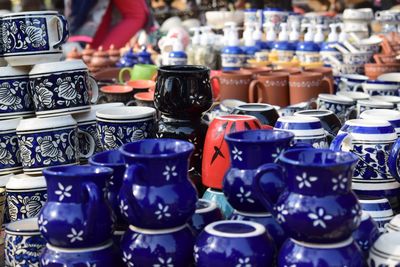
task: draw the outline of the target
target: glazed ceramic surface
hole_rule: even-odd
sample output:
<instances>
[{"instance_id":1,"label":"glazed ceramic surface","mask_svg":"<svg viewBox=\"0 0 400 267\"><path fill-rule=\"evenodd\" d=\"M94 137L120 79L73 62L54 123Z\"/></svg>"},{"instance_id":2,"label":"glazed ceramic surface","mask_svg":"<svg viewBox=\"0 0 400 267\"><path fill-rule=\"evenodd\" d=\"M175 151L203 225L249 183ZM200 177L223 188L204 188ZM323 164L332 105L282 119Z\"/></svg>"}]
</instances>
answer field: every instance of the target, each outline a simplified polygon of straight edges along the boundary
<instances>
[{"instance_id":1,"label":"glazed ceramic surface","mask_svg":"<svg viewBox=\"0 0 400 267\"><path fill-rule=\"evenodd\" d=\"M364 257L368 257L369 249L380 235L380 231L379 231L377 223L374 220L368 213L364 212L363 212L361 217L361 221L359 227L353 232L352 236L354 240L358 245L364 255Z\"/></svg>"},{"instance_id":2,"label":"glazed ceramic surface","mask_svg":"<svg viewBox=\"0 0 400 267\"><path fill-rule=\"evenodd\" d=\"M106 186L106 181L109 180L112 174L112 169L104 167L86 166L62 166L48 168L43 171L47 183L48 191L48 200L39 215L39 228L42 234L49 244L59 247L70 248L83 248L96 246L105 242L111 238L113 229L114 216L109 205L103 197Z\"/></svg>"},{"instance_id":3,"label":"glazed ceramic surface","mask_svg":"<svg viewBox=\"0 0 400 267\"><path fill-rule=\"evenodd\" d=\"M275 250L272 242L264 226L257 223L246 221L220 221L209 224L198 237L194 249L194 258L197 267L205 267L222 265L229 266L272 266ZM218 249L223 246L225 249Z\"/></svg>"},{"instance_id":4,"label":"glazed ceramic surface","mask_svg":"<svg viewBox=\"0 0 400 267\"><path fill-rule=\"evenodd\" d=\"M355 101L352 99L344 96L325 94L320 94L317 101L318 103L318 109L323 110L329 110L333 112L337 115L341 122L342 123L343 123L347 120L352 118L356 118L357 115L355 109Z\"/></svg>"},{"instance_id":5,"label":"glazed ceramic surface","mask_svg":"<svg viewBox=\"0 0 400 267\"><path fill-rule=\"evenodd\" d=\"M213 202L217 204L222 213L224 218L227 219L231 216L233 212L233 208L229 203L226 198L223 191L218 189L208 188L204 193L202 197L202 199L208 200Z\"/></svg>"},{"instance_id":6,"label":"glazed ceramic surface","mask_svg":"<svg viewBox=\"0 0 400 267\"><path fill-rule=\"evenodd\" d=\"M363 82L364 83L367 79L368 81L368 77L364 75L352 74L345 74L340 76L340 81L338 85L338 89L341 91L357 91Z\"/></svg>"},{"instance_id":7,"label":"glazed ceramic surface","mask_svg":"<svg viewBox=\"0 0 400 267\"><path fill-rule=\"evenodd\" d=\"M13 66L26 65L32 65L43 62L58 61L62 58L62 50L61 46L68 38L69 33L67 20L55 11L35 11L31 12L10 13L2 17L2 36L4 44L3 51L5 58L9 65Z\"/></svg>"},{"instance_id":8,"label":"glazed ceramic surface","mask_svg":"<svg viewBox=\"0 0 400 267\"><path fill-rule=\"evenodd\" d=\"M33 67L29 74L30 86L31 94L33 98L36 116L51 116L69 113L75 113L89 110L91 102L96 102L98 95L98 89L95 80L89 76L89 72L86 65L80 60L71 60L73 61L54 62L38 64Z\"/></svg>"},{"instance_id":9,"label":"glazed ceramic surface","mask_svg":"<svg viewBox=\"0 0 400 267\"><path fill-rule=\"evenodd\" d=\"M382 120L387 121L392 125L396 132L399 137L400 133L400 112L396 110L382 109L376 109L372 110L367 110L360 114L360 118L363 119Z\"/></svg>"},{"instance_id":10,"label":"glazed ceramic surface","mask_svg":"<svg viewBox=\"0 0 400 267\"><path fill-rule=\"evenodd\" d=\"M331 145L331 149L336 150L351 151L359 160L352 178L352 188L358 194L384 196L390 196L397 195L400 185L396 180L397 175L397 164L399 155L398 146L397 135L394 129L388 121L379 121L360 119L347 121Z\"/></svg>"},{"instance_id":11,"label":"glazed ceramic surface","mask_svg":"<svg viewBox=\"0 0 400 267\"><path fill-rule=\"evenodd\" d=\"M194 237L189 227L185 225L170 229L156 230L141 229L133 226L130 226L126 233L125 233L121 242L122 258L125 266L169 266L184 267L191 266L193 259L193 254Z\"/></svg>"},{"instance_id":12,"label":"glazed ceramic surface","mask_svg":"<svg viewBox=\"0 0 400 267\"><path fill-rule=\"evenodd\" d=\"M0 122L0 143L1 149L0 149L2 156L0 160L0 174L6 174L20 172L22 169L21 158L19 152L19 147L18 140L16 132L16 129L20 121L20 117L16 119L4 120Z\"/></svg>"},{"instance_id":13,"label":"glazed ceramic surface","mask_svg":"<svg viewBox=\"0 0 400 267\"><path fill-rule=\"evenodd\" d=\"M26 218L37 217L39 213L45 204L47 197L47 191L46 182L43 176L31 176L24 174L17 175L13 175L9 180L6 185L7 207L9 217L11 221L21 220Z\"/></svg>"},{"instance_id":14,"label":"glazed ceramic surface","mask_svg":"<svg viewBox=\"0 0 400 267\"><path fill-rule=\"evenodd\" d=\"M399 251L400 245L399 241L400 239L400 233L396 232L390 233L385 233L380 236L371 248L368 259L368 265L371 267L394 267L399 266L400 262L400 255Z\"/></svg>"},{"instance_id":15,"label":"glazed ceramic surface","mask_svg":"<svg viewBox=\"0 0 400 267\"><path fill-rule=\"evenodd\" d=\"M205 226L211 223L216 221L223 220L223 216L220 210L215 202L208 200L203 199L199 199L196 203L196 208L195 212L189 222L190 225L192 229L196 234L197 236L205 227Z\"/></svg>"},{"instance_id":16,"label":"glazed ceramic surface","mask_svg":"<svg viewBox=\"0 0 400 267\"><path fill-rule=\"evenodd\" d=\"M31 218L14 222L7 225L5 230L6 234L5 239L5 261L7 266L36 267L42 266L40 264L39 258L46 244L46 242L40 233L38 227L37 222L37 218Z\"/></svg>"},{"instance_id":17,"label":"glazed ceramic surface","mask_svg":"<svg viewBox=\"0 0 400 267\"><path fill-rule=\"evenodd\" d=\"M289 83L288 79L289 77L289 73L283 72L272 72L270 73L262 74L258 75L257 80L253 80L250 85L249 92L249 102L268 103L272 105L285 106L289 105ZM258 99L255 97L258 96Z\"/></svg>"},{"instance_id":18,"label":"glazed ceramic surface","mask_svg":"<svg viewBox=\"0 0 400 267\"><path fill-rule=\"evenodd\" d=\"M43 168L59 165L76 165L79 161L79 150L77 124L75 120L69 115L67 115L54 118L40 118L22 119L17 127L17 133L23 169L25 173L36 174L40 174Z\"/></svg>"},{"instance_id":19,"label":"glazed ceramic surface","mask_svg":"<svg viewBox=\"0 0 400 267\"><path fill-rule=\"evenodd\" d=\"M100 95L97 101L98 104L110 103L117 102L121 102L125 104L129 103L128 102L133 100L134 93L134 89L130 86L124 85L108 85L106 86L102 86L100 89Z\"/></svg>"},{"instance_id":20,"label":"glazed ceramic surface","mask_svg":"<svg viewBox=\"0 0 400 267\"><path fill-rule=\"evenodd\" d=\"M50 267L73 266L103 267L116 266L123 266L118 250L112 242L108 242L104 244L99 246L80 249L76 249L64 248L57 247L47 244L43 251L42 255L40 257L40 262L42 267Z\"/></svg>"},{"instance_id":21,"label":"glazed ceramic surface","mask_svg":"<svg viewBox=\"0 0 400 267\"><path fill-rule=\"evenodd\" d=\"M395 82L384 81L374 80L367 80L367 81L361 84L361 86L362 90L372 96L375 95L387 95L398 96L400 87L399 83Z\"/></svg>"},{"instance_id":22,"label":"glazed ceramic surface","mask_svg":"<svg viewBox=\"0 0 400 267\"><path fill-rule=\"evenodd\" d=\"M97 127L97 131L104 150L116 149L124 144L146 138L150 138L155 136L155 115L156 111L154 108L144 107L110 107L112 108L101 109L96 112Z\"/></svg>"},{"instance_id":23,"label":"glazed ceramic surface","mask_svg":"<svg viewBox=\"0 0 400 267\"><path fill-rule=\"evenodd\" d=\"M357 113L358 115L367 110L376 109L392 109L396 106L392 103L374 99L370 99L368 100L361 100L357 101Z\"/></svg>"},{"instance_id":24,"label":"glazed ceramic surface","mask_svg":"<svg viewBox=\"0 0 400 267\"><path fill-rule=\"evenodd\" d=\"M126 172L119 196L120 202L120 211L129 223L138 227L148 229L161 229L178 227L186 223L191 217L195 210L195 204L197 200L196 191L188 176L189 157L193 150L193 146L191 143L174 139L146 139L124 145L120 149L125 161L129 166Z\"/></svg>"},{"instance_id":25,"label":"glazed ceramic surface","mask_svg":"<svg viewBox=\"0 0 400 267\"><path fill-rule=\"evenodd\" d=\"M245 104L235 107L233 111L233 114L245 115L253 116L257 118L260 122L261 124L266 125L274 126L276 122L279 117L279 115L277 111L274 106L267 104L256 103L252 104Z\"/></svg>"},{"instance_id":26,"label":"glazed ceramic surface","mask_svg":"<svg viewBox=\"0 0 400 267\"><path fill-rule=\"evenodd\" d=\"M385 230L388 232L400 232L400 214L399 216L398 214L394 216L390 222L385 225Z\"/></svg>"},{"instance_id":27,"label":"glazed ceramic surface","mask_svg":"<svg viewBox=\"0 0 400 267\"><path fill-rule=\"evenodd\" d=\"M366 197L361 196L359 199L363 212L369 214L376 223L380 232L384 232L385 230L385 225L390 222L393 218L394 216L394 212L388 199L384 198L380 198Z\"/></svg>"}]
</instances>

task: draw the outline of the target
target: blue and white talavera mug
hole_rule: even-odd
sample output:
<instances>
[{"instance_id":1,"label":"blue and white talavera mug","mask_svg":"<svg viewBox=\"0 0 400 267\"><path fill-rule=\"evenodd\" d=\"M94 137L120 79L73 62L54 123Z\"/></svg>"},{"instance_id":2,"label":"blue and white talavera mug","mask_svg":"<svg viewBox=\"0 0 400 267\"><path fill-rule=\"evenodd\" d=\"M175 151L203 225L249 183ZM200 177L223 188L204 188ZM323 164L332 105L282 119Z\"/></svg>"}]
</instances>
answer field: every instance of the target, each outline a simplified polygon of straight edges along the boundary
<instances>
[{"instance_id":1,"label":"blue and white talavera mug","mask_svg":"<svg viewBox=\"0 0 400 267\"><path fill-rule=\"evenodd\" d=\"M16 129L20 121L20 118L13 119L0 121L0 175L5 174L21 172L22 168L21 159L19 152L18 138L17 137Z\"/></svg>"},{"instance_id":2,"label":"blue and white talavera mug","mask_svg":"<svg viewBox=\"0 0 400 267\"><path fill-rule=\"evenodd\" d=\"M36 174L40 174L42 170L47 167L61 165L76 165L79 161L79 150L77 134L78 134L77 125L76 121L69 115L45 118L34 118L21 120L17 128L17 132L23 169L25 173Z\"/></svg>"},{"instance_id":3,"label":"blue and white talavera mug","mask_svg":"<svg viewBox=\"0 0 400 267\"><path fill-rule=\"evenodd\" d=\"M373 195L377 196L388 197L398 195L400 187L400 183L396 180L399 176L398 166L400 149L400 139L397 139L397 135L392 125L386 121L359 119L347 121L331 144L330 148L336 151L342 150L351 152L356 155L359 160L352 178L352 188L356 193L369 196Z\"/></svg>"},{"instance_id":4,"label":"blue and white talavera mug","mask_svg":"<svg viewBox=\"0 0 400 267\"><path fill-rule=\"evenodd\" d=\"M25 67L12 67L9 66L5 67L0 67L0 119L3 119L19 117L28 117L34 115L34 110L33 101L30 94L29 89L29 68Z\"/></svg>"},{"instance_id":5,"label":"blue and white talavera mug","mask_svg":"<svg viewBox=\"0 0 400 267\"><path fill-rule=\"evenodd\" d=\"M61 46L68 38L69 33L67 20L56 11L31 11L29 12L12 13L2 16L2 33L4 56L10 66L32 65L44 62L52 62L59 61L62 56L62 50Z\"/></svg>"},{"instance_id":6,"label":"blue and white talavera mug","mask_svg":"<svg viewBox=\"0 0 400 267\"><path fill-rule=\"evenodd\" d=\"M373 80L367 80L352 89L356 90L360 90L360 89L372 96L375 95L398 96L399 96L400 83L396 82L385 81Z\"/></svg>"},{"instance_id":7,"label":"blue and white talavera mug","mask_svg":"<svg viewBox=\"0 0 400 267\"><path fill-rule=\"evenodd\" d=\"M338 84L338 91L355 91L360 90L359 88L360 84L361 84L368 80L368 77L364 75L354 74L345 74L340 76L340 81Z\"/></svg>"},{"instance_id":8,"label":"blue and white talavera mug","mask_svg":"<svg viewBox=\"0 0 400 267\"><path fill-rule=\"evenodd\" d=\"M396 132L399 137L400 135L400 113L398 110L382 109L373 109L371 110L367 110L360 114L360 118L362 119L373 120L380 120L387 121L392 125Z\"/></svg>"},{"instance_id":9,"label":"blue and white talavera mug","mask_svg":"<svg viewBox=\"0 0 400 267\"><path fill-rule=\"evenodd\" d=\"M355 101L351 98L344 96L339 95L323 94L319 94L317 101L317 108L321 110L330 110L335 113L342 123L349 119L357 117L356 110Z\"/></svg>"},{"instance_id":10,"label":"blue and white talavera mug","mask_svg":"<svg viewBox=\"0 0 400 267\"><path fill-rule=\"evenodd\" d=\"M31 94L33 98L36 115L42 117L77 113L90 110L91 103L96 103L98 96L98 88L95 80L89 76L89 72L87 67L82 60L72 60L68 61L43 63L35 65L29 73L30 87Z\"/></svg>"},{"instance_id":11,"label":"blue and white talavera mug","mask_svg":"<svg viewBox=\"0 0 400 267\"><path fill-rule=\"evenodd\" d=\"M392 103L379 100L371 99L367 99L369 100L358 100L356 105L357 115L358 116L362 113L367 110L376 109L392 109L394 108L394 104Z\"/></svg>"}]
</instances>

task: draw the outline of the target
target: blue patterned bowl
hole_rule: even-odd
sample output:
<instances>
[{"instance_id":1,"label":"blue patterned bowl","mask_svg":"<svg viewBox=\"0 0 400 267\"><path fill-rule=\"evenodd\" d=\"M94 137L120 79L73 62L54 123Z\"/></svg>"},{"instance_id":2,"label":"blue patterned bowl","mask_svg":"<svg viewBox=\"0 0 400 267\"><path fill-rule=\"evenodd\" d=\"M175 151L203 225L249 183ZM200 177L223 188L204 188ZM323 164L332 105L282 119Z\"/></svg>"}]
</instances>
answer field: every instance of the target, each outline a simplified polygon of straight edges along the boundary
<instances>
[{"instance_id":1,"label":"blue patterned bowl","mask_svg":"<svg viewBox=\"0 0 400 267\"><path fill-rule=\"evenodd\" d=\"M39 258L46 244L46 242L40 233L38 227L37 218L30 218L10 223L6 226L5 247L5 258L7 266L19 266L40 267Z\"/></svg>"},{"instance_id":2,"label":"blue patterned bowl","mask_svg":"<svg viewBox=\"0 0 400 267\"><path fill-rule=\"evenodd\" d=\"M275 254L275 248L264 226L255 222L243 221L217 221L206 226L203 232L198 237L194 249L194 254L196 266L200 267L221 266L272 266L273 261Z\"/></svg>"},{"instance_id":3,"label":"blue patterned bowl","mask_svg":"<svg viewBox=\"0 0 400 267\"><path fill-rule=\"evenodd\" d=\"M223 216L220 210L215 202L203 199L199 199L196 204L196 210L189 222L189 224L194 231L196 235L196 236L203 230L205 226L215 221L223 220Z\"/></svg>"},{"instance_id":4,"label":"blue patterned bowl","mask_svg":"<svg viewBox=\"0 0 400 267\"><path fill-rule=\"evenodd\" d=\"M22 168L21 159L19 155L19 150L18 139L16 131L17 126L20 122L20 118L15 119L5 120L0 122L0 152L1 156L0 163L0 175L5 174L21 172Z\"/></svg>"},{"instance_id":5,"label":"blue patterned bowl","mask_svg":"<svg viewBox=\"0 0 400 267\"><path fill-rule=\"evenodd\" d=\"M126 266L163 266L186 267L191 266L193 262L193 253L194 237L191 230L187 225L179 226L181 227L159 230L140 229L131 225L124 235L121 243L122 259Z\"/></svg>"}]
</instances>

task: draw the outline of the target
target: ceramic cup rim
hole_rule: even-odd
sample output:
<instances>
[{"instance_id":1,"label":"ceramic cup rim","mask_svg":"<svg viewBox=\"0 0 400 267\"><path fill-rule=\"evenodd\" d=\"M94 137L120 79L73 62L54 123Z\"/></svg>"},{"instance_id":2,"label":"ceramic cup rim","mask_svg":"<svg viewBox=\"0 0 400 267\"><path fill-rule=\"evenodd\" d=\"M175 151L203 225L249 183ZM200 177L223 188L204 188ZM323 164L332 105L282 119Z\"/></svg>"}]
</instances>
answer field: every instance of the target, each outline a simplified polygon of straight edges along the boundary
<instances>
[{"instance_id":1,"label":"ceramic cup rim","mask_svg":"<svg viewBox=\"0 0 400 267\"><path fill-rule=\"evenodd\" d=\"M182 230L189 226L186 224L172 228L158 229L147 229L141 228L131 225L129 225L129 229L132 231L137 232L142 234L151 235L152 235L171 234Z\"/></svg>"},{"instance_id":2,"label":"ceramic cup rim","mask_svg":"<svg viewBox=\"0 0 400 267\"><path fill-rule=\"evenodd\" d=\"M88 161L90 162L88 163L94 166L113 167L119 167L126 166L126 163L124 162L119 162L121 163L116 162L112 162L96 161L95 159L104 155L115 153L119 153L121 156L122 158L122 153L118 150L120 149L113 149L111 150L103 151L95 154L90 157Z\"/></svg>"},{"instance_id":3,"label":"ceramic cup rim","mask_svg":"<svg viewBox=\"0 0 400 267\"><path fill-rule=\"evenodd\" d=\"M47 188L46 183L44 176L32 176L28 174L24 173L20 173L22 174L18 174L12 175L5 186L7 190L26 190L29 185L29 189L36 190L40 190L45 189Z\"/></svg>"},{"instance_id":4,"label":"ceramic cup rim","mask_svg":"<svg viewBox=\"0 0 400 267\"><path fill-rule=\"evenodd\" d=\"M9 119L0 121L0 131L7 131L12 130L16 131L18 125L22 118L23 117L16 117L18 118Z\"/></svg>"},{"instance_id":5,"label":"ceramic cup rim","mask_svg":"<svg viewBox=\"0 0 400 267\"><path fill-rule=\"evenodd\" d=\"M96 116L98 119L121 120L141 119L155 116L156 111L155 109L151 107L137 106L120 106L122 107L117 107L107 108L96 111Z\"/></svg>"},{"instance_id":6,"label":"ceramic cup rim","mask_svg":"<svg viewBox=\"0 0 400 267\"><path fill-rule=\"evenodd\" d=\"M129 93L133 92L134 89L130 86L126 85L108 85L106 86L102 86L100 89L101 92L108 94L120 94ZM114 90L115 89L117 90Z\"/></svg>"},{"instance_id":7,"label":"ceramic cup rim","mask_svg":"<svg viewBox=\"0 0 400 267\"><path fill-rule=\"evenodd\" d=\"M239 221L221 220L223 221L218 221L208 224L203 230L209 234L220 237L229 238L246 238L259 236L264 234L266 231L265 227L261 224L249 221ZM220 231L215 229L216 226L222 225L224 224L243 224L247 226L249 226L254 229L253 230L246 233L229 233Z\"/></svg>"},{"instance_id":8,"label":"ceramic cup rim","mask_svg":"<svg viewBox=\"0 0 400 267\"><path fill-rule=\"evenodd\" d=\"M321 121L318 118L305 116L304 119L302 116L301 120L299 117L293 115L291 116L285 116L278 118L278 121L281 123L294 123L298 124L303 123L316 123Z\"/></svg>"},{"instance_id":9,"label":"ceramic cup rim","mask_svg":"<svg viewBox=\"0 0 400 267\"><path fill-rule=\"evenodd\" d=\"M218 208L216 203L213 201L212 201L205 199L198 199L198 203L199 202L207 203L205 204L208 206L200 208L196 208L195 213L198 214L202 214L210 212Z\"/></svg>"},{"instance_id":10,"label":"ceramic cup rim","mask_svg":"<svg viewBox=\"0 0 400 267\"><path fill-rule=\"evenodd\" d=\"M387 120L389 121L400 120L400 112L396 110L384 109L374 109L372 110L366 110L360 114L360 118L362 119Z\"/></svg>"},{"instance_id":11,"label":"ceramic cup rim","mask_svg":"<svg viewBox=\"0 0 400 267\"><path fill-rule=\"evenodd\" d=\"M395 96L379 95L374 95L376 96L371 96L371 100L375 100L380 101L391 103L397 104L400 103L400 96Z\"/></svg>"},{"instance_id":12,"label":"ceramic cup rim","mask_svg":"<svg viewBox=\"0 0 400 267\"><path fill-rule=\"evenodd\" d=\"M31 15L50 15L59 14L58 11L54 10L49 10L45 11L34 11L16 12L10 13L2 15L2 18L22 16Z\"/></svg>"},{"instance_id":13,"label":"ceramic cup rim","mask_svg":"<svg viewBox=\"0 0 400 267\"><path fill-rule=\"evenodd\" d=\"M247 103L235 107L234 110L237 109L237 110L246 111L251 111L260 112L269 111L275 109L272 105L264 103ZM254 108L249 109L252 105ZM260 108L255 108L258 107Z\"/></svg>"},{"instance_id":14,"label":"ceramic cup rim","mask_svg":"<svg viewBox=\"0 0 400 267\"><path fill-rule=\"evenodd\" d=\"M21 119L16 129L17 130L17 134L22 133L29 131L35 132L41 130L52 131L52 129L62 127L71 128L77 127L77 123L71 115L61 115L63 116L49 117L40 117Z\"/></svg>"},{"instance_id":15,"label":"ceramic cup rim","mask_svg":"<svg viewBox=\"0 0 400 267\"><path fill-rule=\"evenodd\" d=\"M320 94L319 93L318 98L319 98L324 101L329 101L337 103L354 104L355 102L352 98L345 96L340 95L326 94L322 94L324 93Z\"/></svg>"},{"instance_id":16,"label":"ceramic cup rim","mask_svg":"<svg viewBox=\"0 0 400 267\"><path fill-rule=\"evenodd\" d=\"M71 248L57 247L52 245L48 243L46 245L47 248L53 251L65 253L76 253L78 252L83 253L88 252L90 253L96 251L102 250L112 246L113 244L113 242L111 240L106 243L102 245L98 246L82 248Z\"/></svg>"},{"instance_id":17,"label":"ceramic cup rim","mask_svg":"<svg viewBox=\"0 0 400 267\"><path fill-rule=\"evenodd\" d=\"M178 66L168 65L166 66L160 66L162 67L158 68L159 72L165 73L182 74L194 73L203 72L209 72L210 70L208 67L200 65L180 65ZM141 64L144 65L149 65L147 64Z\"/></svg>"},{"instance_id":18,"label":"ceramic cup rim","mask_svg":"<svg viewBox=\"0 0 400 267\"><path fill-rule=\"evenodd\" d=\"M230 134L225 135L225 140L230 142L243 143L274 143L278 140L287 140L287 141L292 139L296 136L291 132L278 129L271 129L273 130L265 129L255 129L253 130L241 131L229 133ZM236 136L241 136L246 133L249 134L265 133L268 136L273 137L275 138L259 140L258 138L254 139L239 138ZM278 136L282 138L277 138Z\"/></svg>"},{"instance_id":19,"label":"ceramic cup rim","mask_svg":"<svg viewBox=\"0 0 400 267\"><path fill-rule=\"evenodd\" d=\"M39 230L38 222L38 218L36 217L32 217L34 218L28 218L11 222L10 223L6 225L5 230L6 234L17 235L39 235L41 234ZM25 225L28 224L27 226Z\"/></svg>"},{"instance_id":20,"label":"ceramic cup rim","mask_svg":"<svg viewBox=\"0 0 400 267\"><path fill-rule=\"evenodd\" d=\"M322 110L312 109L308 109L306 110L301 110L294 113L294 116L298 116L313 117L323 117L327 115L335 115L333 111L329 110ZM317 112L321 114L321 115L316 114L312 115L302 114L308 112Z\"/></svg>"},{"instance_id":21,"label":"ceramic cup rim","mask_svg":"<svg viewBox=\"0 0 400 267\"><path fill-rule=\"evenodd\" d=\"M90 110L89 110L85 112L73 114L73 117L78 123L89 122L93 121L94 124L96 120L96 112L99 110L110 107L115 107L119 106L121 107L125 105L121 102L111 102L113 103L108 103L92 105L90 106Z\"/></svg>"},{"instance_id":22,"label":"ceramic cup rim","mask_svg":"<svg viewBox=\"0 0 400 267\"><path fill-rule=\"evenodd\" d=\"M107 175L111 176L113 173L113 169L112 169L108 167L99 166L83 165L63 165L59 166L55 166L49 167L43 170L43 175L48 176L56 176L65 178L69 177L73 177L78 180L80 175L81 176L89 176L93 175L98 176L103 175ZM78 177L77 175L79 172L79 176Z\"/></svg>"}]
</instances>

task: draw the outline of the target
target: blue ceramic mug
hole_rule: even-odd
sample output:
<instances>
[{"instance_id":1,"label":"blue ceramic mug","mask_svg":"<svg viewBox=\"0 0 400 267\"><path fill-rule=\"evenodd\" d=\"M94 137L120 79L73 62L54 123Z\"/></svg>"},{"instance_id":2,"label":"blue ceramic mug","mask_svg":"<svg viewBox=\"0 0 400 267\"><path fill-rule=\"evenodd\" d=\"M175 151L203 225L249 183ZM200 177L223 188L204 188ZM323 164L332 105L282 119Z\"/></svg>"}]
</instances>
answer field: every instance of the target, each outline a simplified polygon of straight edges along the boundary
<instances>
[{"instance_id":1,"label":"blue ceramic mug","mask_svg":"<svg viewBox=\"0 0 400 267\"><path fill-rule=\"evenodd\" d=\"M335 113L343 124L348 119L356 118L357 117L355 104L357 103L352 99L348 97L339 95L323 94L319 94L317 102L318 109L323 110L329 110Z\"/></svg>"},{"instance_id":2,"label":"blue ceramic mug","mask_svg":"<svg viewBox=\"0 0 400 267\"><path fill-rule=\"evenodd\" d=\"M114 107L100 110L96 112L97 127L97 131L104 150L116 149L124 144L142 139L155 137L156 126L155 123L156 110L154 108L146 107Z\"/></svg>"},{"instance_id":3,"label":"blue ceramic mug","mask_svg":"<svg viewBox=\"0 0 400 267\"><path fill-rule=\"evenodd\" d=\"M52 62L59 61L62 56L62 50L61 45L67 41L69 33L67 20L55 11L33 11L29 12L12 13L2 16L2 33L4 56L10 66L29 65L33 65L44 62Z\"/></svg>"},{"instance_id":4,"label":"blue ceramic mug","mask_svg":"<svg viewBox=\"0 0 400 267\"><path fill-rule=\"evenodd\" d=\"M394 216L394 212L390 204L389 200L385 198L373 197L366 197L360 196L359 200L362 209L365 213L369 214L376 223L380 232L385 232L385 225L392 220Z\"/></svg>"},{"instance_id":5,"label":"blue ceramic mug","mask_svg":"<svg viewBox=\"0 0 400 267\"><path fill-rule=\"evenodd\" d=\"M189 222L190 225L192 229L196 234L197 235L203 230L205 226L215 221L223 220L223 216L220 210L215 202L203 199L199 199L196 204L196 210Z\"/></svg>"},{"instance_id":6,"label":"blue ceramic mug","mask_svg":"<svg viewBox=\"0 0 400 267\"><path fill-rule=\"evenodd\" d=\"M29 74L30 85L30 89L35 108L35 112L37 116L45 117L50 116L78 113L90 110L90 104L97 102L98 92L97 82L90 76L87 67L82 60L71 60L69 61L42 63L35 65L31 70Z\"/></svg>"},{"instance_id":7,"label":"blue ceramic mug","mask_svg":"<svg viewBox=\"0 0 400 267\"><path fill-rule=\"evenodd\" d=\"M373 120L382 120L387 121L392 125L396 132L399 137L400 135L400 112L396 110L384 109L373 109L371 110L367 110L360 114L360 118L362 119Z\"/></svg>"},{"instance_id":8,"label":"blue ceramic mug","mask_svg":"<svg viewBox=\"0 0 400 267\"><path fill-rule=\"evenodd\" d=\"M22 169L21 159L19 156L19 148L17 135L16 130L18 124L19 124L20 120L18 117L17 119L13 119L1 121L0 122L0 175L5 174L20 172Z\"/></svg>"},{"instance_id":9,"label":"blue ceramic mug","mask_svg":"<svg viewBox=\"0 0 400 267\"><path fill-rule=\"evenodd\" d=\"M369 250L370 248L380 235L380 231L379 231L377 223L373 220L369 214L365 212L362 212L361 221L359 227L353 232L352 236L353 238L357 243L364 254L365 257L368 257Z\"/></svg>"},{"instance_id":10,"label":"blue ceramic mug","mask_svg":"<svg viewBox=\"0 0 400 267\"><path fill-rule=\"evenodd\" d=\"M357 103L357 114L359 117L359 113L360 114L367 110L376 109L394 109L395 105L392 103L374 99L370 99L368 100L358 100Z\"/></svg>"},{"instance_id":11,"label":"blue ceramic mug","mask_svg":"<svg viewBox=\"0 0 400 267\"><path fill-rule=\"evenodd\" d=\"M376 95L395 96L399 96L400 83L396 82L385 81L375 80L368 80L358 86L354 87L354 91L360 88L366 93L367 93L372 96Z\"/></svg>"},{"instance_id":12,"label":"blue ceramic mug","mask_svg":"<svg viewBox=\"0 0 400 267\"><path fill-rule=\"evenodd\" d=\"M37 221L37 218L31 218L27 219L21 220L7 224L5 232L5 259L7 266L20 266L39 267L40 263L39 258L46 244L46 242L39 232Z\"/></svg>"}]
</instances>

